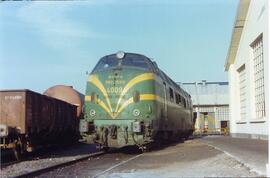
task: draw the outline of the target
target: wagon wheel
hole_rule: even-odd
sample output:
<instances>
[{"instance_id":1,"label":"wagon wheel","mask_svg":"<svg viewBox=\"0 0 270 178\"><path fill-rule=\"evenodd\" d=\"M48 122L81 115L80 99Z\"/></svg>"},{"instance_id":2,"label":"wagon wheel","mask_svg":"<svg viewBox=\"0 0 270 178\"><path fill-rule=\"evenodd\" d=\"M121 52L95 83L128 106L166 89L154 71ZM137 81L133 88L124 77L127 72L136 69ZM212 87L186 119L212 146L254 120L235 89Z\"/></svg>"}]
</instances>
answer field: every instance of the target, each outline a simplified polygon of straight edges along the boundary
<instances>
[{"instance_id":1,"label":"wagon wheel","mask_svg":"<svg viewBox=\"0 0 270 178\"><path fill-rule=\"evenodd\" d=\"M103 149L102 150L107 153L108 151L109 153L110 148L108 147L103 147Z\"/></svg>"},{"instance_id":2,"label":"wagon wheel","mask_svg":"<svg viewBox=\"0 0 270 178\"><path fill-rule=\"evenodd\" d=\"M14 144L14 148L13 149L14 155L16 159L16 160L20 160L22 157L23 152L23 148L22 143L20 139L16 140L15 140Z\"/></svg>"},{"instance_id":3,"label":"wagon wheel","mask_svg":"<svg viewBox=\"0 0 270 178\"><path fill-rule=\"evenodd\" d=\"M186 134L184 137L185 140L188 140L189 138L189 134Z\"/></svg>"},{"instance_id":4,"label":"wagon wheel","mask_svg":"<svg viewBox=\"0 0 270 178\"><path fill-rule=\"evenodd\" d=\"M102 145L99 143L96 144L96 149L97 151L101 151L102 149Z\"/></svg>"}]
</instances>

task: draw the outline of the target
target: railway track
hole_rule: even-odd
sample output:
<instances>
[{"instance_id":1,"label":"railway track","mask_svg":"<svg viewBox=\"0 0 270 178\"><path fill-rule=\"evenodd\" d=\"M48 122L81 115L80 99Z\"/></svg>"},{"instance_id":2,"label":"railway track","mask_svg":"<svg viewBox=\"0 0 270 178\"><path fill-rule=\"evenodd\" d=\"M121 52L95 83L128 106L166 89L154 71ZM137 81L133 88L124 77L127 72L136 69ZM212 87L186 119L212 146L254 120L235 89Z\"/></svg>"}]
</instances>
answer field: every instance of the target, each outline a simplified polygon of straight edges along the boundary
<instances>
[{"instance_id":1,"label":"railway track","mask_svg":"<svg viewBox=\"0 0 270 178\"><path fill-rule=\"evenodd\" d=\"M53 146L39 149L32 153L29 153L23 157L20 161L15 160L14 156L8 152L6 150L4 155L1 151L1 177L22 177L24 176L31 177L31 174L35 175L42 171L45 167L45 171L49 171L54 168L57 168L58 166L71 164L84 159L88 159L90 157L95 157L104 153L96 150L96 146L82 143L79 143L71 146L62 147L58 146Z\"/></svg>"},{"instance_id":2,"label":"railway track","mask_svg":"<svg viewBox=\"0 0 270 178\"><path fill-rule=\"evenodd\" d=\"M104 151L100 151L98 152L92 153L83 157L70 161L65 162L56 164L54 165L39 169L29 172L14 176L15 178L30 177L35 177L39 175L53 170L59 168L71 165L81 161L86 160L90 158L92 158L106 154L105 153Z\"/></svg>"},{"instance_id":3,"label":"railway track","mask_svg":"<svg viewBox=\"0 0 270 178\"><path fill-rule=\"evenodd\" d=\"M50 171L46 171L43 173L36 175L35 177L39 178L50 177L55 177L56 175L60 177L89 177L93 178L102 177L112 171L126 165L127 164L144 155L144 153L135 153L131 154L127 153L124 153L120 151L116 151L114 152L109 152L106 154L102 155L102 156L91 159L87 159L83 161L80 161L74 164L68 165L54 169Z\"/></svg>"},{"instance_id":4,"label":"railway track","mask_svg":"<svg viewBox=\"0 0 270 178\"><path fill-rule=\"evenodd\" d=\"M110 150L109 152L99 151L89 153L81 157L66 161L62 162L55 163L51 162L41 167L35 167L31 169L21 167L17 161L11 162L1 166L2 167L14 164L12 169L16 173L11 175L7 174L3 177L49 177L57 175L70 176L70 174L76 176L78 173L80 176L80 169L91 168L90 173L89 171L87 177L98 177L124 164L133 160L142 155L143 155L141 151L136 147L131 147L129 148L123 148ZM16 172L19 168L22 172ZM37 158L35 161L39 161ZM26 164L30 164L27 161ZM85 174L81 176L86 176ZM42 161L42 158L39 160ZM32 158L31 157L30 162ZM169 145L164 145L167 146Z\"/></svg>"},{"instance_id":5,"label":"railway track","mask_svg":"<svg viewBox=\"0 0 270 178\"><path fill-rule=\"evenodd\" d=\"M1 169L2 169L9 166L20 162L21 161L10 161L12 162L2 163L1 164Z\"/></svg>"},{"instance_id":6,"label":"railway track","mask_svg":"<svg viewBox=\"0 0 270 178\"><path fill-rule=\"evenodd\" d=\"M1 169L2 169L6 167L20 162L21 161L16 160L14 156L12 151L8 150L9 151L5 150L1 150L1 156L0 154L1 158L1 162L0 166L1 164Z\"/></svg>"},{"instance_id":7,"label":"railway track","mask_svg":"<svg viewBox=\"0 0 270 178\"><path fill-rule=\"evenodd\" d=\"M26 153L22 156L20 160L16 160L16 159L12 150L1 150L1 169L2 169L8 166L22 162L27 161L37 160L43 158L50 157L53 155L57 155L63 151L63 149L62 147L58 145L53 145L55 146L51 146L40 148L31 153ZM65 148L69 149L72 147L67 147ZM79 144L75 145L78 146Z\"/></svg>"},{"instance_id":8,"label":"railway track","mask_svg":"<svg viewBox=\"0 0 270 178\"><path fill-rule=\"evenodd\" d=\"M29 155L26 157L19 159L21 160L16 160L13 155L1 155L1 169L3 169L9 166L17 164L21 162L34 160L38 158L37 157ZM2 152L1 154L3 154Z\"/></svg>"},{"instance_id":9,"label":"railway track","mask_svg":"<svg viewBox=\"0 0 270 178\"><path fill-rule=\"evenodd\" d=\"M133 151L127 153L127 152L123 151L121 149L117 149L107 152L103 151L99 151L85 156L78 159L57 164L25 173L12 177L18 178L25 177L49 177L57 175L59 175L59 170L64 172L66 174L60 173L60 175L66 176L70 176L69 174L75 170L81 169L79 168L82 167L90 167L91 169L91 174L90 174L86 176L95 178L101 176L106 173L131 161L143 155L143 153L139 152L133 153ZM97 167L96 167L92 165L97 165Z\"/></svg>"},{"instance_id":10,"label":"railway track","mask_svg":"<svg viewBox=\"0 0 270 178\"><path fill-rule=\"evenodd\" d=\"M136 155L136 157L139 153L135 151L135 149L113 149L108 152L103 151L99 151L93 152L80 157L76 157L76 158L63 161L53 162L48 162L48 164L41 163L43 164L41 165L43 166L34 167L29 169L29 166L27 167L20 166L23 164L26 165L30 165L39 164L39 159L41 162L43 161L41 156L40 158L36 157L28 157L28 158L21 161L13 161L5 163L1 163L1 176L6 177L37 177L40 175L46 175L42 177L48 177L46 176L49 172L53 172L54 170L61 169L68 169L73 170L69 168L69 167L77 163L82 164L79 162L89 162L86 164L95 164L97 160L103 162L107 162L109 156L109 160L108 162L112 162L112 165L108 165L108 167L114 167L114 166L123 164L127 160L132 156ZM103 169L97 169L97 170L96 174L99 175L99 173L104 171L105 170ZM115 162L116 157L120 157L119 161L119 163L117 159ZM52 176L57 174L52 173ZM31 163L33 160L35 163ZM106 172L111 169L106 170L105 171ZM136 149L136 150L140 151L137 148ZM4 173L4 175L2 171L6 172ZM60 158L62 157L61 155Z\"/></svg>"}]
</instances>

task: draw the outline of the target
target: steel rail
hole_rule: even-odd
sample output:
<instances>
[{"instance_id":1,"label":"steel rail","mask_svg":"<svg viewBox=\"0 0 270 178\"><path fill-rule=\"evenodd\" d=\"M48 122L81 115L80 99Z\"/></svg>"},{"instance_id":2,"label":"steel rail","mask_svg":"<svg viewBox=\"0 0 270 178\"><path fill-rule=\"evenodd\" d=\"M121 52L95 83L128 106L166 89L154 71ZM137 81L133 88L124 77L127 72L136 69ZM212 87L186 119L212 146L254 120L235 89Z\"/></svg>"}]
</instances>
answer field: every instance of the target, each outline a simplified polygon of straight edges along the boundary
<instances>
[{"instance_id":1,"label":"steel rail","mask_svg":"<svg viewBox=\"0 0 270 178\"><path fill-rule=\"evenodd\" d=\"M38 169L30 172L24 173L13 177L16 178L31 177L35 177L39 175L53 170L58 168L74 164L81 161L86 160L92 157L95 157L103 155L107 152L104 151L100 151L98 152L92 153L86 156L73 160L57 164L50 166L49 166L45 168Z\"/></svg>"},{"instance_id":2,"label":"steel rail","mask_svg":"<svg viewBox=\"0 0 270 178\"><path fill-rule=\"evenodd\" d=\"M17 161L12 161L4 163L0 163L1 165L1 169L2 169L9 166L20 162L21 161L15 160Z\"/></svg>"}]
</instances>

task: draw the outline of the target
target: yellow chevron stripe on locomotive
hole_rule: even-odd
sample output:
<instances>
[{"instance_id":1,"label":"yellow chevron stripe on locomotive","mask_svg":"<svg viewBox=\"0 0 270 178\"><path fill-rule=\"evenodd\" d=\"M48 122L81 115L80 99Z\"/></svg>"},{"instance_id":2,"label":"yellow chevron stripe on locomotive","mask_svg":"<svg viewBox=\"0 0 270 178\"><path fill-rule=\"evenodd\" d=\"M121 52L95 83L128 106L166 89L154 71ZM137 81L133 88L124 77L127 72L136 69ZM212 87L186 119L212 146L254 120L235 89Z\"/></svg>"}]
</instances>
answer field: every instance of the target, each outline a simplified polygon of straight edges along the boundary
<instances>
[{"instance_id":1,"label":"yellow chevron stripe on locomotive","mask_svg":"<svg viewBox=\"0 0 270 178\"><path fill-rule=\"evenodd\" d=\"M134 103L133 98L134 97L130 97L129 99L124 100L123 97L129 90L137 84L144 81L149 80L154 80L154 74L152 73L143 73L136 76L130 80L128 82L123 88L120 95L115 95L120 97L118 97L118 99L117 104L114 111L113 111L107 90L106 90L104 85L99 79L98 75L90 75L88 80L91 84L95 85L102 95L100 97L105 99L105 101L99 98L96 100L96 104L100 105L104 110L106 112L113 118L116 118L118 115L120 113L130 104ZM149 100L155 100L156 96L153 94L140 94L139 97L142 101ZM85 97L85 101L90 101L91 103L91 95L86 95ZM92 101L93 99L95 97L92 97ZM122 100L122 104L120 104L121 102ZM105 103L106 100L106 104Z\"/></svg>"}]
</instances>

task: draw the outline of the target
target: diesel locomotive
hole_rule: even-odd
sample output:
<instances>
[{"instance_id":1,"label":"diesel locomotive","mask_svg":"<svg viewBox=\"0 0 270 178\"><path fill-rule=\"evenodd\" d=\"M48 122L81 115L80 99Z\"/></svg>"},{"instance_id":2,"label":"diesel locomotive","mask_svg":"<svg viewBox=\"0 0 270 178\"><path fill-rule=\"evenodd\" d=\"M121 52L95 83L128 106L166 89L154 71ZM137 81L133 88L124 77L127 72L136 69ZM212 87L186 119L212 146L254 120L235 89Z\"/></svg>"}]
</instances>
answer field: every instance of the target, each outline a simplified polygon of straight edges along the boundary
<instances>
[{"instance_id":1,"label":"diesel locomotive","mask_svg":"<svg viewBox=\"0 0 270 178\"><path fill-rule=\"evenodd\" d=\"M105 148L115 147L116 148L132 145L137 145L141 148L145 148L149 143L156 142L163 140L182 137L186 138L193 133L193 110L191 100L191 96L180 87L159 68L157 64L144 55L131 53L117 52L119 53L109 55L102 57L89 75L86 88L84 111L84 118L80 122L80 132L85 141L90 142L94 142Z\"/></svg>"}]
</instances>

